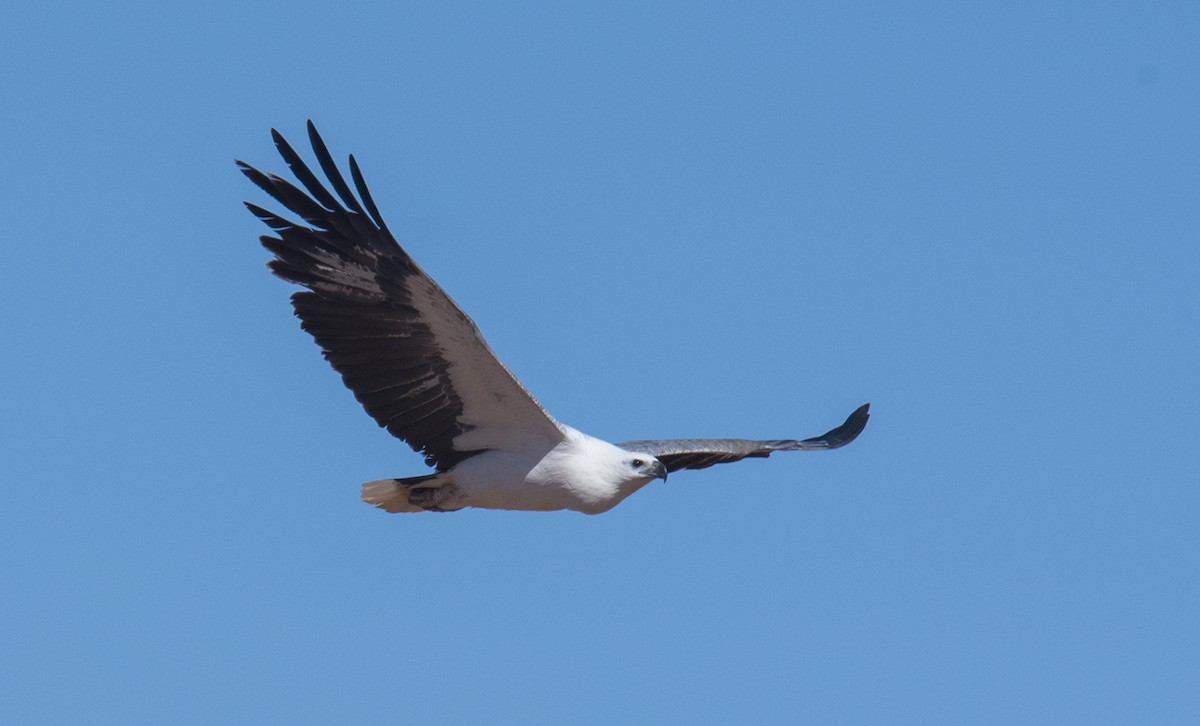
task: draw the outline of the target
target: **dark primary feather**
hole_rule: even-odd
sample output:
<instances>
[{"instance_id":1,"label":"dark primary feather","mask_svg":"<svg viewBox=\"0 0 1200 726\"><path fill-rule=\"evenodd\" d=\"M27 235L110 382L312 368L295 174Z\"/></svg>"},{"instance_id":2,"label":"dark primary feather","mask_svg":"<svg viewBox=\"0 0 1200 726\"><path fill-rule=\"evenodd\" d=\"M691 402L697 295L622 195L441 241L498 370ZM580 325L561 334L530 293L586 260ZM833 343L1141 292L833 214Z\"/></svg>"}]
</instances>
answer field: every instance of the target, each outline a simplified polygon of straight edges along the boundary
<instances>
[{"instance_id":1,"label":"dark primary feather","mask_svg":"<svg viewBox=\"0 0 1200 726\"><path fill-rule=\"evenodd\" d=\"M617 445L624 449L650 454L659 459L670 472L685 469L702 469L717 464L734 462L745 458L766 457L776 451L835 449L850 443L863 431L869 417L869 404L864 404L853 412L843 424L819 436L803 440L692 439L646 440L625 442Z\"/></svg>"},{"instance_id":2,"label":"dark primary feather","mask_svg":"<svg viewBox=\"0 0 1200 726\"><path fill-rule=\"evenodd\" d=\"M511 408L512 420L504 419L499 424L525 425L544 432L559 433L554 423L494 356L473 323L400 247L382 220L352 156L349 163L360 204L310 120L307 133L320 166L337 196L330 192L285 139L274 128L271 133L279 152L305 190L279 177L236 162L246 176L307 224L296 224L252 203L246 206L278 235L260 237L262 244L276 256L268 265L277 276L310 289L291 296L295 313L358 400L378 424L426 455L427 463L444 471L477 452L456 450L453 440L473 427L463 422L464 402L463 381L475 394L504 400ZM453 340L457 357L449 355L447 339Z\"/></svg>"}]
</instances>

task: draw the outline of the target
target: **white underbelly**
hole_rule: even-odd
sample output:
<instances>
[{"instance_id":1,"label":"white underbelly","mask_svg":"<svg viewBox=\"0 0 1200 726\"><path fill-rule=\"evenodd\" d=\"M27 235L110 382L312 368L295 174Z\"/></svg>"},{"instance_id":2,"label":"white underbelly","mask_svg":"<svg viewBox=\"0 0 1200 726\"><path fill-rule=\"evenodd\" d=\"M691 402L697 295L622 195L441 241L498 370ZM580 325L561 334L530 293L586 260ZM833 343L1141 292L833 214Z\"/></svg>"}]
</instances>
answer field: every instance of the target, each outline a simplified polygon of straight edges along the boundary
<instances>
[{"instance_id":1,"label":"white underbelly","mask_svg":"<svg viewBox=\"0 0 1200 726\"><path fill-rule=\"evenodd\" d=\"M455 504L482 508L535 511L572 510L593 514L609 510L631 493L597 484L584 478L565 476L554 467L550 455L538 461L505 452L488 451L462 461L452 472L459 491Z\"/></svg>"}]
</instances>

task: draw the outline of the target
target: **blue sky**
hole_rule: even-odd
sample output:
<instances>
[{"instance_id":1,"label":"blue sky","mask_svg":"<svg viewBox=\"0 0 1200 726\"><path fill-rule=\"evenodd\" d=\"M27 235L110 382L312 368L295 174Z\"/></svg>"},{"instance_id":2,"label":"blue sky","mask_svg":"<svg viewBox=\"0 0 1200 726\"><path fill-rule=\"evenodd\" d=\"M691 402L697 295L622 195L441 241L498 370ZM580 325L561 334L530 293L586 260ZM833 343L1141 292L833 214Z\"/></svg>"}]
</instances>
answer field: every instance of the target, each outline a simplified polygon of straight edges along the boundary
<instances>
[{"instance_id":1,"label":"blue sky","mask_svg":"<svg viewBox=\"0 0 1200 726\"><path fill-rule=\"evenodd\" d=\"M175 8L158 4L9 3L0 13L0 151L3 157L0 422L0 719L7 723L1184 723L1200 721L1200 485L1196 414L1200 398L1200 8L1194 3L427 3L215 3ZM234 157L282 173L267 132L274 125L299 144L311 116L338 157L355 152L391 229L478 323L503 359L558 419L608 440L681 436L805 437L825 431L866 400L874 415L861 439L837 452L785 456L671 476L601 516L466 511L451 515L386 515L357 501L360 481L425 471L418 456L374 426L298 327L241 200L267 201L234 169Z\"/></svg>"}]
</instances>

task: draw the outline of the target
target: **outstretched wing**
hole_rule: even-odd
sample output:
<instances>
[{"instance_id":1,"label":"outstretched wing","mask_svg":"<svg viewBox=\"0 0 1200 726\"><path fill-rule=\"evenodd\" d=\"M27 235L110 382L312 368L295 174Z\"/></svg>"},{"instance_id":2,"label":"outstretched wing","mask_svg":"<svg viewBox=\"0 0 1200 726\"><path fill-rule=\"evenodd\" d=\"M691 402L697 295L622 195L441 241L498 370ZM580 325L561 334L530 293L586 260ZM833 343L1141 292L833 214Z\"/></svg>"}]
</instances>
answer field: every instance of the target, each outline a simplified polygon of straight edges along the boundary
<instances>
[{"instance_id":1,"label":"outstretched wing","mask_svg":"<svg viewBox=\"0 0 1200 726\"><path fill-rule=\"evenodd\" d=\"M632 441L617 444L620 448L652 455L661 461L670 472L685 469L702 469L717 464L734 462L749 457L766 457L776 451L811 450L822 450L839 448L853 441L863 430L869 417L869 404L864 404L852 413L842 425L820 436L802 440L693 439L652 440Z\"/></svg>"},{"instance_id":2,"label":"outstretched wing","mask_svg":"<svg viewBox=\"0 0 1200 726\"><path fill-rule=\"evenodd\" d=\"M247 201L247 207L278 235L260 237L262 244L276 256L268 265L277 276L310 289L291 296L295 312L354 395L378 424L425 455L427 463L443 471L481 450L544 451L564 438L557 424L494 355L473 322L397 243L378 212L353 156L349 158L350 171L361 201L353 194L310 120L307 133L321 168L337 196L332 194L277 131L271 133L278 150L308 194L282 178L236 162L246 176L305 222L298 225Z\"/></svg>"}]
</instances>

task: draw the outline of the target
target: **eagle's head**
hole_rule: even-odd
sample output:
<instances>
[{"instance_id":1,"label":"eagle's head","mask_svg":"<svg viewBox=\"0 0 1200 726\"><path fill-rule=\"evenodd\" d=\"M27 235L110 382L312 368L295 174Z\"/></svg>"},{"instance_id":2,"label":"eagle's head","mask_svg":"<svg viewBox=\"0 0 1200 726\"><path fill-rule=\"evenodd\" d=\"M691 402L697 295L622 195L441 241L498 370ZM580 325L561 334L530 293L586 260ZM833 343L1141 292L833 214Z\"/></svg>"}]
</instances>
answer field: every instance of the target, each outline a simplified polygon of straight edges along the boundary
<instances>
[{"instance_id":1,"label":"eagle's head","mask_svg":"<svg viewBox=\"0 0 1200 726\"><path fill-rule=\"evenodd\" d=\"M631 454L626 462L635 478L645 478L646 482L658 478L666 480L668 476L668 471L661 461L651 455L635 452L625 452Z\"/></svg>"},{"instance_id":2,"label":"eagle's head","mask_svg":"<svg viewBox=\"0 0 1200 726\"><path fill-rule=\"evenodd\" d=\"M540 462L530 476L535 480L550 481L572 492L579 504L570 508L589 513L598 513L610 509L631 494L655 479L666 479L668 471L663 463L650 454L622 449L609 443L563 426L567 438Z\"/></svg>"}]
</instances>

